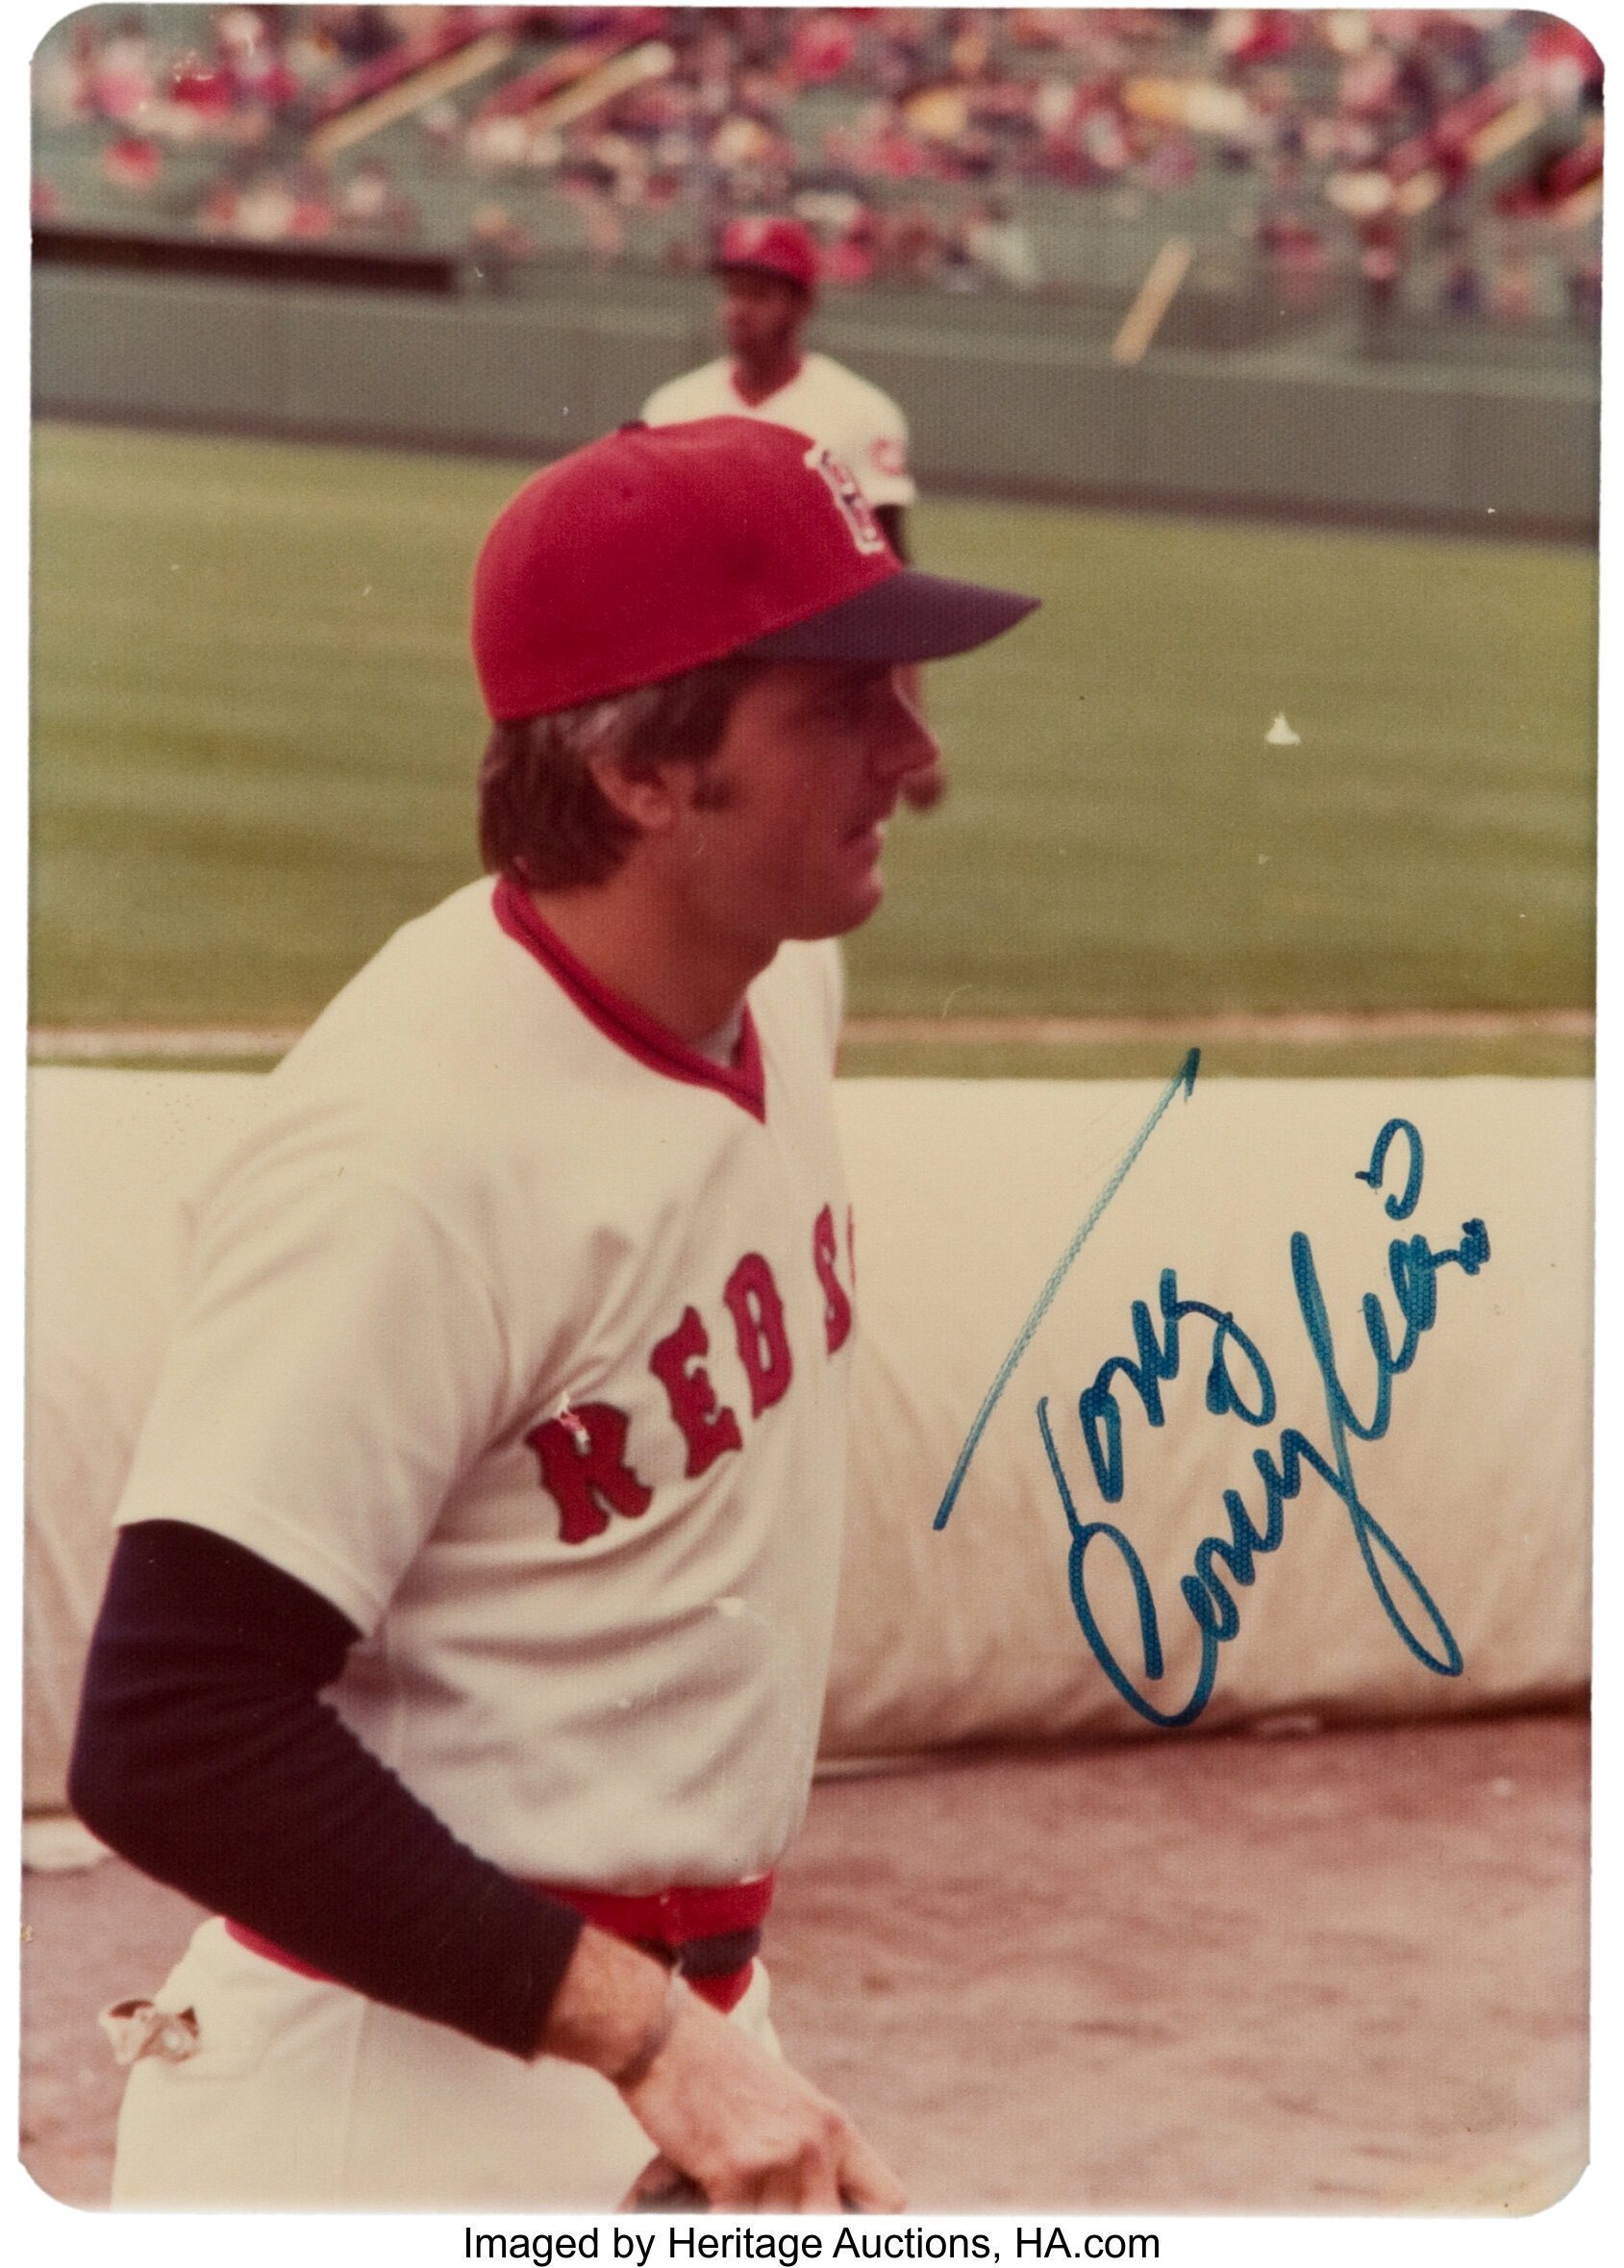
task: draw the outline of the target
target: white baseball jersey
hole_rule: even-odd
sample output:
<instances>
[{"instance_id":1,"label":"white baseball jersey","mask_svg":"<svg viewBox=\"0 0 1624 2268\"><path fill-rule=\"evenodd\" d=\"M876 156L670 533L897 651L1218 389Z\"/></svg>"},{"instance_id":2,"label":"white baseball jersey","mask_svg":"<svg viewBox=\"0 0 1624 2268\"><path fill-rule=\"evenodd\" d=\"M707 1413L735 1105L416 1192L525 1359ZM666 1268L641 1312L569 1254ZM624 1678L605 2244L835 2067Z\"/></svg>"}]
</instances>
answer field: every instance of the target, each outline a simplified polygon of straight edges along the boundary
<instances>
[{"instance_id":1,"label":"white baseball jersey","mask_svg":"<svg viewBox=\"0 0 1624 2268\"><path fill-rule=\"evenodd\" d=\"M364 1633L329 1698L364 1744L475 1851L518 1877L630 1892L743 1879L771 1867L800 1821L814 1757L836 1602L852 1307L851 1237L829 1092L839 1006L836 949L788 943L751 989L736 1061L726 1068L687 1048L595 982L510 886L486 880L400 931L267 1080L264 1115L196 1198L184 1308L119 1511L120 1523L181 1518L238 1542L328 1598Z\"/></svg>"},{"instance_id":2,"label":"white baseball jersey","mask_svg":"<svg viewBox=\"0 0 1624 2268\"><path fill-rule=\"evenodd\" d=\"M661 386L649 397L641 415L650 426L687 422L723 414L745 415L787 427L824 444L849 468L870 506L912 506L917 493L908 466L908 428L901 410L884 391L823 354L808 353L793 379L756 405L745 402L735 384L733 360L724 357Z\"/></svg>"}]
</instances>

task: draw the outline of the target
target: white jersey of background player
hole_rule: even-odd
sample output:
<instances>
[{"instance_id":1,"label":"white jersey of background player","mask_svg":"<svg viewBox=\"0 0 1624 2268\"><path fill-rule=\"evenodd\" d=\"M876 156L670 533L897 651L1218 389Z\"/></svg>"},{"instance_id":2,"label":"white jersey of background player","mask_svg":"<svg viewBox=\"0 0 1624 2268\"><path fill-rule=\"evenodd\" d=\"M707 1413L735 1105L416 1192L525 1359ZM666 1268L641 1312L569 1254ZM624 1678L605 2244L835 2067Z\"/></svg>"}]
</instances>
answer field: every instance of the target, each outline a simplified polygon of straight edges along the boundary
<instances>
[{"instance_id":1,"label":"white jersey of background player","mask_svg":"<svg viewBox=\"0 0 1624 2268\"><path fill-rule=\"evenodd\" d=\"M656 426L722 414L743 414L786 426L823 441L851 470L883 525L916 500L916 487L908 471L908 432L903 414L889 395L824 354L803 351L792 376L757 400L745 389L737 354L721 358L658 388L644 407L644 421ZM730 299L730 305L743 305L741 296Z\"/></svg>"},{"instance_id":2,"label":"white jersey of background player","mask_svg":"<svg viewBox=\"0 0 1624 2268\"><path fill-rule=\"evenodd\" d=\"M829 1085L837 1012L829 944L877 905L884 828L905 778L936 755L894 665L965 650L1016 621L1032 602L903 568L849 472L814 440L738 417L619 432L537 475L497 520L475 573L474 651L494 728L481 775L481 848L495 872L396 935L267 1082L263 1115L200 1199L185 1306L137 1457L86 1683L70 1789L93 1832L216 1913L157 1994L107 2012L134 2065L121 2121L115 2201L141 2206L599 2206L680 2174L716 2204L897 2206L901 2188L841 2112L773 2055L757 1944L776 1861L806 1801L833 1620L852 1276Z\"/></svg>"},{"instance_id":3,"label":"white jersey of background player","mask_svg":"<svg viewBox=\"0 0 1624 2268\"><path fill-rule=\"evenodd\" d=\"M809 230L793 219L765 215L736 220L723 232L713 268L723 284L721 325L731 353L657 388L643 408L643 420L655 426L723 414L743 414L781 424L818 439L848 466L899 555L907 558L901 512L917 498L908 462L908 429L902 411L883 390L821 353L803 351L800 336L815 305L816 248Z\"/></svg>"},{"instance_id":4,"label":"white jersey of background player","mask_svg":"<svg viewBox=\"0 0 1624 2268\"><path fill-rule=\"evenodd\" d=\"M713 266L723 287L719 321L731 353L657 388L643 407L643 420L653 427L723 414L750 416L801 432L822 442L853 474L899 559L910 559L905 514L918 493L909 469L907 422L900 408L881 389L823 354L803 350L802 334L814 308L818 252L810 230L785 215L736 219L723 231ZM945 790L940 764L924 768L903 784L903 799L914 809L930 809ZM908 682L909 698L920 705L917 674Z\"/></svg>"}]
</instances>

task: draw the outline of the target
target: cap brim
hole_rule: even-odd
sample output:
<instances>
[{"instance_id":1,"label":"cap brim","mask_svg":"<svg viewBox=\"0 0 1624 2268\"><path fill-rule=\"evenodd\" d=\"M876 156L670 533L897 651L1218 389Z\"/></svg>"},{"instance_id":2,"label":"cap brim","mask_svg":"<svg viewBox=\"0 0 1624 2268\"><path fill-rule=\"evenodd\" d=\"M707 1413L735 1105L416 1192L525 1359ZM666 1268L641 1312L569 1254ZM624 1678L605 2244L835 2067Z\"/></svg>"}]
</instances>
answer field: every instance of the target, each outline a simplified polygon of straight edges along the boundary
<instances>
[{"instance_id":1,"label":"cap brim","mask_svg":"<svg viewBox=\"0 0 1624 2268\"><path fill-rule=\"evenodd\" d=\"M747 659L900 663L942 659L969 650L1004 633L1039 605L1037 598L937 576L912 568L907 568L800 622L760 637L737 651Z\"/></svg>"}]
</instances>

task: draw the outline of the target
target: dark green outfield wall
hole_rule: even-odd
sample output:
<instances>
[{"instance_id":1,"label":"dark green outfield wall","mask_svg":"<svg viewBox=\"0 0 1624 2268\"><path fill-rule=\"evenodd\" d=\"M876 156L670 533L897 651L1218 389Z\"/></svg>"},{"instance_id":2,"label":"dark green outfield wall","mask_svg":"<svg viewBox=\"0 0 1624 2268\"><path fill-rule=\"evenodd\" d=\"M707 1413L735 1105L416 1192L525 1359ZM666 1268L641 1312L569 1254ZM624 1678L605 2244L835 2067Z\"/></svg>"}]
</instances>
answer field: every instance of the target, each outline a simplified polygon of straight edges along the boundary
<instances>
[{"instance_id":1,"label":"dark green outfield wall","mask_svg":"<svg viewBox=\"0 0 1624 2268\"><path fill-rule=\"evenodd\" d=\"M1597 522L1599 391L1585 373L1448 369L1412 362L1349 365L1284 352L1162 352L1132 371L1112 367L1103 342L1061 336L1052 309L1034 316L1008 301L1007 329L977 319L952 323L941 302L900 302L888 320L830 312L816 339L896 395L911 415L917 469L926 485L1180 506L1300 511L1478 529L1584 535ZM552 299L425 297L44 268L35 278L35 396L39 412L548 457L636 414L650 387L711 353L708 293L659 280L637 300L631 287Z\"/></svg>"}]
</instances>

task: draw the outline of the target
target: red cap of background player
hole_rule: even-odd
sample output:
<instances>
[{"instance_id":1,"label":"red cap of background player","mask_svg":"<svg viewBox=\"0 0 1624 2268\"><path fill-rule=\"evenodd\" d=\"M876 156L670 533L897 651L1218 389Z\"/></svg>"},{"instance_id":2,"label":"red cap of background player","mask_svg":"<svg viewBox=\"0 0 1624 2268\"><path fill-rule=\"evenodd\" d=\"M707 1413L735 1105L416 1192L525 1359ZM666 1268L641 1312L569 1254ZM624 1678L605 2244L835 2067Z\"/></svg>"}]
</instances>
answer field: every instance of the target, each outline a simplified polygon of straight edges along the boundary
<instances>
[{"instance_id":1,"label":"red cap of background player","mask_svg":"<svg viewBox=\"0 0 1624 2268\"><path fill-rule=\"evenodd\" d=\"M810 293L819 273L816 244L810 231L799 221L782 216L747 216L731 221L722 232L713 264L713 269L745 268L783 277Z\"/></svg>"},{"instance_id":2,"label":"red cap of background player","mask_svg":"<svg viewBox=\"0 0 1624 2268\"><path fill-rule=\"evenodd\" d=\"M657 428L628 426L548 467L517 493L491 528L475 570L471 642L487 710L499 721L550 712L651 684L727 656L876 662L924 660L967 650L1007 629L1038 603L1020 595L925 574L899 562L852 477L823 446L784 427L732 416Z\"/></svg>"}]
</instances>

